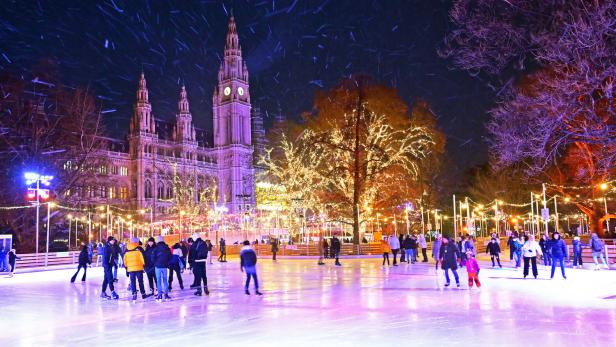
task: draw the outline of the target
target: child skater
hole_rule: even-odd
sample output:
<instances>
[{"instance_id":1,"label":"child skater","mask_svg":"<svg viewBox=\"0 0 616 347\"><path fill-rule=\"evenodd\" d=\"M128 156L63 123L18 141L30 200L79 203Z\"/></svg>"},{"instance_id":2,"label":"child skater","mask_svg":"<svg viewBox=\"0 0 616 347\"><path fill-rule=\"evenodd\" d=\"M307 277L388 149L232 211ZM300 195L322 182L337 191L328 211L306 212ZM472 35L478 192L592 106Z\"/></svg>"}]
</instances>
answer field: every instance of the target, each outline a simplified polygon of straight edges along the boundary
<instances>
[{"instance_id":1,"label":"child skater","mask_svg":"<svg viewBox=\"0 0 616 347\"><path fill-rule=\"evenodd\" d=\"M476 284L478 288L482 287L478 277L479 269L480 271L479 266L477 260L475 259L472 251L467 251L466 254L467 256L466 265L468 277L468 282L469 288L473 288L473 280Z\"/></svg>"},{"instance_id":2,"label":"child skater","mask_svg":"<svg viewBox=\"0 0 616 347\"><path fill-rule=\"evenodd\" d=\"M257 260L257 256L254 250L252 249L248 240L243 241L243 246L240 252L240 263L241 271L246 273L245 294L250 296L249 287L251 276L254 280L255 294L258 295L263 295L258 289L258 283L256 267Z\"/></svg>"}]
</instances>

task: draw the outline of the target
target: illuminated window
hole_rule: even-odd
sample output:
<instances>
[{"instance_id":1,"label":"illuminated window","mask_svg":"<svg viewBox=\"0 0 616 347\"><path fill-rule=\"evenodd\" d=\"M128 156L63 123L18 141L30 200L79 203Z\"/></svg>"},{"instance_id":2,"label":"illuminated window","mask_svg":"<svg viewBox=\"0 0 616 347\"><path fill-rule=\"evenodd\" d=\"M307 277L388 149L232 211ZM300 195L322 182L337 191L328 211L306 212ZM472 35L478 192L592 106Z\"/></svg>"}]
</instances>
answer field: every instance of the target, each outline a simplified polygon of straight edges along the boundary
<instances>
[{"instance_id":1,"label":"illuminated window","mask_svg":"<svg viewBox=\"0 0 616 347\"><path fill-rule=\"evenodd\" d=\"M126 187L121 187L120 190L120 199L125 200L129 199L128 198L128 188Z\"/></svg>"},{"instance_id":2,"label":"illuminated window","mask_svg":"<svg viewBox=\"0 0 616 347\"><path fill-rule=\"evenodd\" d=\"M115 191L115 187L109 187L109 194L108 194L110 199L114 199L116 196Z\"/></svg>"},{"instance_id":3,"label":"illuminated window","mask_svg":"<svg viewBox=\"0 0 616 347\"><path fill-rule=\"evenodd\" d=\"M121 167L120 168L120 175L123 176L128 176L128 168L123 166Z\"/></svg>"},{"instance_id":4,"label":"illuminated window","mask_svg":"<svg viewBox=\"0 0 616 347\"><path fill-rule=\"evenodd\" d=\"M107 167L105 165L101 165L99 168L99 170L98 170L100 174L107 174Z\"/></svg>"},{"instance_id":5,"label":"illuminated window","mask_svg":"<svg viewBox=\"0 0 616 347\"><path fill-rule=\"evenodd\" d=\"M63 167L65 171L69 171L72 170L72 165L71 161L66 161L68 162L65 162Z\"/></svg>"},{"instance_id":6,"label":"illuminated window","mask_svg":"<svg viewBox=\"0 0 616 347\"><path fill-rule=\"evenodd\" d=\"M100 197L102 198L106 198L107 196L107 188L104 186L100 186Z\"/></svg>"}]
</instances>

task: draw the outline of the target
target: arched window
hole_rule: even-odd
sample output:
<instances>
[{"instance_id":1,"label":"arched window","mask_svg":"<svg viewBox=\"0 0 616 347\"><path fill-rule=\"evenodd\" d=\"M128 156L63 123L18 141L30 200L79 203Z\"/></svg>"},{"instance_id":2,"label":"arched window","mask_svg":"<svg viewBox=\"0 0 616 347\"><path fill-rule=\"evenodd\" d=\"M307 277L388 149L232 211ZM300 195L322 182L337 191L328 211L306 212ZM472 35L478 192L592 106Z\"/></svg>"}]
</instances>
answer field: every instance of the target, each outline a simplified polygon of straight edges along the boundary
<instances>
[{"instance_id":1,"label":"arched window","mask_svg":"<svg viewBox=\"0 0 616 347\"><path fill-rule=\"evenodd\" d=\"M157 199L160 200L164 199L164 186L162 183L158 185Z\"/></svg>"},{"instance_id":2,"label":"arched window","mask_svg":"<svg viewBox=\"0 0 616 347\"><path fill-rule=\"evenodd\" d=\"M171 186L169 185L167 188L167 194L166 198L168 199L172 199L173 197L173 190Z\"/></svg>"},{"instance_id":3,"label":"arched window","mask_svg":"<svg viewBox=\"0 0 616 347\"><path fill-rule=\"evenodd\" d=\"M145 199L149 199L152 198L152 186L150 181L148 180L146 180L145 183L145 190L144 194Z\"/></svg>"}]
</instances>

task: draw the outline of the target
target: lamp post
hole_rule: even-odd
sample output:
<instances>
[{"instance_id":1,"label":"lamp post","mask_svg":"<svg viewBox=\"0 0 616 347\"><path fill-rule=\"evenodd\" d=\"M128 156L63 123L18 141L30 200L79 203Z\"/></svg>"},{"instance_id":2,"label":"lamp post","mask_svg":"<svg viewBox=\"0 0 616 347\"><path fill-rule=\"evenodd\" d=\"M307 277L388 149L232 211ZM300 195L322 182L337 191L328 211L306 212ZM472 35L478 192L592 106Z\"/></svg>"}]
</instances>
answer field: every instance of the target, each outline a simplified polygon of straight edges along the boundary
<instances>
[{"instance_id":1,"label":"lamp post","mask_svg":"<svg viewBox=\"0 0 616 347\"><path fill-rule=\"evenodd\" d=\"M51 209L54 205L54 203L48 201L47 206L47 223L46 242L46 246L45 263L45 267L49 266L48 265L49 244L50 230L50 213Z\"/></svg>"},{"instance_id":2,"label":"lamp post","mask_svg":"<svg viewBox=\"0 0 616 347\"><path fill-rule=\"evenodd\" d=\"M606 217L606 225L607 231L609 234L610 230L610 227L608 214L607 199L607 194L604 194L603 201L604 199L604 209ZM605 191L608 189L608 185L607 183L603 183L599 186L601 190Z\"/></svg>"},{"instance_id":3,"label":"lamp post","mask_svg":"<svg viewBox=\"0 0 616 347\"><path fill-rule=\"evenodd\" d=\"M24 174L26 180L26 184L29 185L36 183L36 193L35 191L36 199L36 240L35 251L38 259L39 247L39 236L40 228L39 230L40 208L40 200L42 191L39 184L43 183L45 186L49 186L53 176L43 175L36 173L29 172ZM46 199L50 196L47 193L44 199Z\"/></svg>"},{"instance_id":4,"label":"lamp post","mask_svg":"<svg viewBox=\"0 0 616 347\"><path fill-rule=\"evenodd\" d=\"M72 214L68 214L67 217L67 218L69 221L68 239L67 245L68 245L70 251L71 234L71 230L72 218L73 217Z\"/></svg>"}]
</instances>

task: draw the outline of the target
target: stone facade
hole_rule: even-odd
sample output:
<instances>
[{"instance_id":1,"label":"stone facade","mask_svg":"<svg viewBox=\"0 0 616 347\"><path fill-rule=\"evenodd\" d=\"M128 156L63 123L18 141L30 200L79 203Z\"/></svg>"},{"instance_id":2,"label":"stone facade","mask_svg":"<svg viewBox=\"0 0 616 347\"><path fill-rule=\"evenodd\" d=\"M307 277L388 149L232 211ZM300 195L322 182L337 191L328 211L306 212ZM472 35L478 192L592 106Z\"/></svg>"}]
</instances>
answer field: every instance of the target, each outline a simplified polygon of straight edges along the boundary
<instances>
[{"instance_id":1,"label":"stone facade","mask_svg":"<svg viewBox=\"0 0 616 347\"><path fill-rule=\"evenodd\" d=\"M133 116L130 123L127 146L120 141L109 139L110 150L101 152L107 164L98 168L96 185L86 185L80 194L95 204L106 203L133 209L152 210L154 220L165 219L173 203L173 177L175 171L192 175L195 179L195 199L199 198L198 193L213 184L218 186L218 205L224 205L230 213L238 213L254 208L254 163L251 122L251 108L248 69L242 58L235 21L232 16L229 21L223 60L218 73L218 83L213 93L213 145L208 144L206 133L194 128L187 90L183 85L180 90L175 125L154 118L149 98L145 74L141 74L137 91ZM257 130L257 134L263 138L263 128Z\"/></svg>"}]
</instances>

